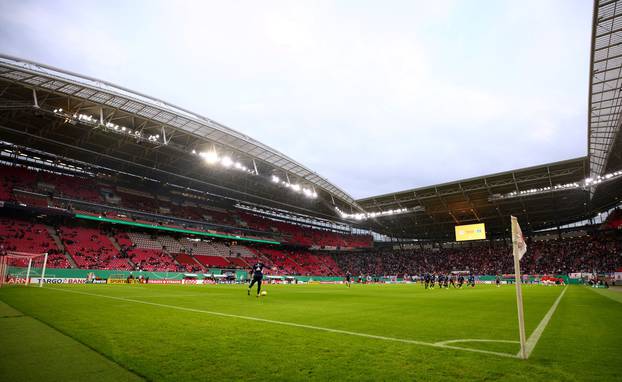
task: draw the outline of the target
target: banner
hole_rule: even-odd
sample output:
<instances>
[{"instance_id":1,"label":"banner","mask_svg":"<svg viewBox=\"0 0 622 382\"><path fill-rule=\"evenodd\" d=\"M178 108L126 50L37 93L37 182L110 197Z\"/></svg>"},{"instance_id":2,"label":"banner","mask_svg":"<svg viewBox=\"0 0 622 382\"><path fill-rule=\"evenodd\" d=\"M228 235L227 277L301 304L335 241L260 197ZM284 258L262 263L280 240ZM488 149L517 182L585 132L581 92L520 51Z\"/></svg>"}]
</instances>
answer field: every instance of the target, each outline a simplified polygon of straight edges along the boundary
<instances>
[{"instance_id":1,"label":"banner","mask_svg":"<svg viewBox=\"0 0 622 382\"><path fill-rule=\"evenodd\" d=\"M47 277L43 278L43 283L46 284L85 284L87 279L85 278L60 278ZM39 283L41 279L40 277L31 277L31 283Z\"/></svg>"},{"instance_id":2,"label":"banner","mask_svg":"<svg viewBox=\"0 0 622 382\"><path fill-rule=\"evenodd\" d=\"M182 279L182 284L191 285L200 285L204 284L204 280L200 279L184 279L183 281Z\"/></svg>"},{"instance_id":3,"label":"banner","mask_svg":"<svg viewBox=\"0 0 622 382\"><path fill-rule=\"evenodd\" d=\"M24 277L16 277L11 275L11 276L8 277L7 283L10 284L25 284L26 282L26 278Z\"/></svg>"},{"instance_id":4,"label":"banner","mask_svg":"<svg viewBox=\"0 0 622 382\"><path fill-rule=\"evenodd\" d=\"M148 282L148 284L182 284L182 281L184 280L178 280L158 279L150 279Z\"/></svg>"}]
</instances>

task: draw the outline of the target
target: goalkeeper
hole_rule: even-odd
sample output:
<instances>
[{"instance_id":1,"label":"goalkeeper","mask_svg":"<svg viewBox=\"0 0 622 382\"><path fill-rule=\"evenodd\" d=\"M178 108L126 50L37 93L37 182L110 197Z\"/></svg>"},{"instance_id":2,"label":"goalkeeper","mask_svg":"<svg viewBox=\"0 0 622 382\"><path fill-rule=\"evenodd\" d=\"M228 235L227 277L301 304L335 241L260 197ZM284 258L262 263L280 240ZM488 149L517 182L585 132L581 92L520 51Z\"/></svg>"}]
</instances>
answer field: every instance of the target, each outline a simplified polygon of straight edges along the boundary
<instances>
[{"instance_id":1,"label":"goalkeeper","mask_svg":"<svg viewBox=\"0 0 622 382\"><path fill-rule=\"evenodd\" d=\"M257 295L255 296L259 297L260 295L263 276L263 268L265 267L263 263L259 262L257 262L252 268L251 272L252 274L252 280L248 288L247 293L250 297L251 289L256 282L257 286Z\"/></svg>"}]
</instances>

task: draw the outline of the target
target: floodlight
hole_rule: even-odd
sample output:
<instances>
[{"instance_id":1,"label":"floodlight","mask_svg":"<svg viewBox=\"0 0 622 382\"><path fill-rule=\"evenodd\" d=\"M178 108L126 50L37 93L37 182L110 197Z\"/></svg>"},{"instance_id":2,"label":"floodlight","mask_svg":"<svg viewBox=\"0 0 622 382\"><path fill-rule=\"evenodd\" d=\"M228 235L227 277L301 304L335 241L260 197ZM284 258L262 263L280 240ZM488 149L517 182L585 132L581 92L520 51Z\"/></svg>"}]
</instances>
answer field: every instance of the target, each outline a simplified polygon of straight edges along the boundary
<instances>
[{"instance_id":1,"label":"floodlight","mask_svg":"<svg viewBox=\"0 0 622 382\"><path fill-rule=\"evenodd\" d=\"M219 158L219 157L216 151L208 151L210 152L202 153L201 152L201 156L205 159L208 164L214 164L218 162Z\"/></svg>"},{"instance_id":2,"label":"floodlight","mask_svg":"<svg viewBox=\"0 0 622 382\"><path fill-rule=\"evenodd\" d=\"M231 167L231 166L233 163L232 159L228 156L224 156L221 160L221 164L225 167Z\"/></svg>"}]
</instances>

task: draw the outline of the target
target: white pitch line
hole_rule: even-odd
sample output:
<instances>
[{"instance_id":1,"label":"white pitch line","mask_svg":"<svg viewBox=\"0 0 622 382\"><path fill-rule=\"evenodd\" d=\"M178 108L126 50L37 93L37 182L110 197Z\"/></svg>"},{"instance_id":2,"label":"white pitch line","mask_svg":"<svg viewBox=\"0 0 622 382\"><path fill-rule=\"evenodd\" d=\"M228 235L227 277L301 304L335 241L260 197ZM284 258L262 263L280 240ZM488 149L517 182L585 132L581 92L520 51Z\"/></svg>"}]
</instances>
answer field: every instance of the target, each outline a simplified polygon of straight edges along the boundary
<instances>
[{"instance_id":1,"label":"white pitch line","mask_svg":"<svg viewBox=\"0 0 622 382\"><path fill-rule=\"evenodd\" d=\"M532 352L535 348L541 336L557 308L561 299L569 286L565 286L564 288L554 303L527 340L526 345L526 356L528 359ZM520 352L516 356L520 356Z\"/></svg>"},{"instance_id":2,"label":"white pitch line","mask_svg":"<svg viewBox=\"0 0 622 382\"><path fill-rule=\"evenodd\" d=\"M44 289L79 294L142 304L185 311L212 315L216 316L240 319L273 324L314 330L347 335L388 341L404 343L446 349L458 350L486 354L510 358L518 358L517 356L509 353L498 352L476 349L466 348L448 345L438 344L421 341L397 338L349 331L296 323L274 320L210 311L151 302L98 294L50 287Z\"/></svg>"},{"instance_id":3,"label":"white pitch line","mask_svg":"<svg viewBox=\"0 0 622 382\"><path fill-rule=\"evenodd\" d=\"M451 343L472 342L490 342L505 343L509 343L516 344L520 343L519 341L511 340L504 340L482 339L454 339L456 340L452 340L442 341L434 343L436 345L446 345Z\"/></svg>"}]
</instances>

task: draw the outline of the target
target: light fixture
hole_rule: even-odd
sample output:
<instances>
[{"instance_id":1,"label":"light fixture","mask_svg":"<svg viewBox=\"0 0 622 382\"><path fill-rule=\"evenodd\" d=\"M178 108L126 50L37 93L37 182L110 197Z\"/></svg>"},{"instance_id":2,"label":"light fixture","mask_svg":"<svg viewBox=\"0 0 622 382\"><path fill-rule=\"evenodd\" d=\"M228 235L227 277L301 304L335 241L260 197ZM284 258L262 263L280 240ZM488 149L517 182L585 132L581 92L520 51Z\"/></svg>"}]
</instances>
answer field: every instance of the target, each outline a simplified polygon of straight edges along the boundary
<instances>
[{"instance_id":1,"label":"light fixture","mask_svg":"<svg viewBox=\"0 0 622 382\"><path fill-rule=\"evenodd\" d=\"M208 164L214 164L218 162L219 158L217 152L212 150L213 151L203 152L200 154L205 160Z\"/></svg>"},{"instance_id":2,"label":"light fixture","mask_svg":"<svg viewBox=\"0 0 622 382\"><path fill-rule=\"evenodd\" d=\"M227 168L231 167L233 163L232 159L228 156L224 156L221 160L221 164L225 167Z\"/></svg>"}]
</instances>

